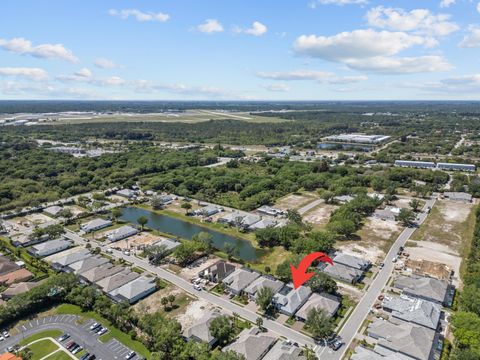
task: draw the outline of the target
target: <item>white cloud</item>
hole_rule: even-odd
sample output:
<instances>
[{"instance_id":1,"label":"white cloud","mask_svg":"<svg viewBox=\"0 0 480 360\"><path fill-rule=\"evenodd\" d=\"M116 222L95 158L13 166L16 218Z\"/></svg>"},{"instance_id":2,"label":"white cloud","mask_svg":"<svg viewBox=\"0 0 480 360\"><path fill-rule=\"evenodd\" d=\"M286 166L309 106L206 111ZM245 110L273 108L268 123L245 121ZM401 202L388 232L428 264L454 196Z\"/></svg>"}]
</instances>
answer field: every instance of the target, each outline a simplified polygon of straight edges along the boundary
<instances>
[{"instance_id":1,"label":"white cloud","mask_svg":"<svg viewBox=\"0 0 480 360\"><path fill-rule=\"evenodd\" d=\"M222 25L218 20L214 19L207 19L204 23L197 26L197 29L201 32L210 34L212 33L221 32L225 31Z\"/></svg>"},{"instance_id":2,"label":"white cloud","mask_svg":"<svg viewBox=\"0 0 480 360\"><path fill-rule=\"evenodd\" d=\"M265 79L278 80L285 81L306 80L310 80L323 81L327 79L331 78L335 75L330 72L326 72L310 70L294 70L296 71L278 72L258 72L255 76Z\"/></svg>"},{"instance_id":3,"label":"white cloud","mask_svg":"<svg viewBox=\"0 0 480 360\"><path fill-rule=\"evenodd\" d=\"M440 3L440 7L443 8L447 8L456 3L456 0L442 0Z\"/></svg>"},{"instance_id":4,"label":"white cloud","mask_svg":"<svg viewBox=\"0 0 480 360\"><path fill-rule=\"evenodd\" d=\"M347 84L356 83L368 80L368 77L364 75L359 75L357 76L343 76L334 78L330 80L329 81L330 84Z\"/></svg>"},{"instance_id":5,"label":"white cloud","mask_svg":"<svg viewBox=\"0 0 480 360\"><path fill-rule=\"evenodd\" d=\"M409 74L435 72L448 71L453 69L453 66L446 61L443 57L439 56L402 57L383 57L379 56L365 59L350 59L345 62L350 68L363 71L370 72L388 74Z\"/></svg>"},{"instance_id":6,"label":"white cloud","mask_svg":"<svg viewBox=\"0 0 480 360\"><path fill-rule=\"evenodd\" d=\"M93 73L87 68L82 68L74 73L73 75L60 75L56 77L56 80L66 83L73 82L82 83L86 83L98 86L119 86L126 85L127 81L117 76L104 77L104 78L95 77Z\"/></svg>"},{"instance_id":7,"label":"white cloud","mask_svg":"<svg viewBox=\"0 0 480 360\"><path fill-rule=\"evenodd\" d=\"M95 66L100 67L98 68L107 69L120 68L123 67L117 64L113 61L109 59L105 58L96 58L94 62Z\"/></svg>"},{"instance_id":8,"label":"white cloud","mask_svg":"<svg viewBox=\"0 0 480 360\"><path fill-rule=\"evenodd\" d=\"M24 55L30 55L39 58L55 58L65 60L74 63L79 61L68 48L67 50L62 44L42 44L34 46L33 47L32 42L24 38L15 38L8 40L0 38L0 47L6 50L17 54Z\"/></svg>"},{"instance_id":9,"label":"white cloud","mask_svg":"<svg viewBox=\"0 0 480 360\"><path fill-rule=\"evenodd\" d=\"M466 48L473 48L480 47L480 27L474 26L470 26L469 29L469 34L465 36L461 42L459 43L459 47Z\"/></svg>"},{"instance_id":10,"label":"white cloud","mask_svg":"<svg viewBox=\"0 0 480 360\"><path fill-rule=\"evenodd\" d=\"M473 94L478 94L480 90L480 74L472 74L469 75L447 78L436 81L433 81L425 83L407 83L402 85L405 87L419 89L430 93L435 92L439 92L446 93L450 96L460 93Z\"/></svg>"},{"instance_id":11,"label":"white cloud","mask_svg":"<svg viewBox=\"0 0 480 360\"><path fill-rule=\"evenodd\" d=\"M263 24L257 21L255 21L250 28L244 29L237 27L234 28L234 32L239 33L243 33L255 36L260 36L265 34L268 30L268 28Z\"/></svg>"},{"instance_id":12,"label":"white cloud","mask_svg":"<svg viewBox=\"0 0 480 360\"><path fill-rule=\"evenodd\" d=\"M282 83L278 83L274 84L268 84L262 85L260 86L266 90L273 92L286 92L290 91L290 87L286 84Z\"/></svg>"},{"instance_id":13,"label":"white cloud","mask_svg":"<svg viewBox=\"0 0 480 360\"><path fill-rule=\"evenodd\" d=\"M415 45L432 46L436 44L436 42L426 38L401 32L377 31L370 29L364 30L356 30L349 32L343 32L331 37L311 35L303 35L297 38L294 44L294 49L297 54L334 61L340 61L349 59L366 58L377 56L387 56L396 54Z\"/></svg>"},{"instance_id":14,"label":"white cloud","mask_svg":"<svg viewBox=\"0 0 480 360\"><path fill-rule=\"evenodd\" d=\"M368 0L317 0L309 3L310 8L315 8L317 4L326 5L340 5L340 6L352 4L360 4L360 5L364 4L368 4Z\"/></svg>"},{"instance_id":15,"label":"white cloud","mask_svg":"<svg viewBox=\"0 0 480 360\"><path fill-rule=\"evenodd\" d=\"M387 8L382 6L378 6L369 10L366 16L369 25L380 28L394 31L415 32L415 33L433 36L445 36L460 29L458 25L449 21L451 15L443 14L434 15L427 9L415 9L408 12L402 9L394 8Z\"/></svg>"},{"instance_id":16,"label":"white cloud","mask_svg":"<svg viewBox=\"0 0 480 360\"><path fill-rule=\"evenodd\" d=\"M135 18L137 21L144 22L148 21L165 22L170 19L170 15L165 13L160 12L156 13L151 11L145 12L135 9L124 9L122 10L110 9L108 13L112 16L118 17L125 20L131 17Z\"/></svg>"},{"instance_id":17,"label":"white cloud","mask_svg":"<svg viewBox=\"0 0 480 360\"><path fill-rule=\"evenodd\" d=\"M49 77L45 70L38 68L13 67L2 67L0 70L0 76L8 76L21 78L25 78L31 80L40 81L45 80Z\"/></svg>"},{"instance_id":18,"label":"white cloud","mask_svg":"<svg viewBox=\"0 0 480 360\"><path fill-rule=\"evenodd\" d=\"M477 5L476 9L478 10L476 11L480 13L480 1Z\"/></svg>"}]
</instances>

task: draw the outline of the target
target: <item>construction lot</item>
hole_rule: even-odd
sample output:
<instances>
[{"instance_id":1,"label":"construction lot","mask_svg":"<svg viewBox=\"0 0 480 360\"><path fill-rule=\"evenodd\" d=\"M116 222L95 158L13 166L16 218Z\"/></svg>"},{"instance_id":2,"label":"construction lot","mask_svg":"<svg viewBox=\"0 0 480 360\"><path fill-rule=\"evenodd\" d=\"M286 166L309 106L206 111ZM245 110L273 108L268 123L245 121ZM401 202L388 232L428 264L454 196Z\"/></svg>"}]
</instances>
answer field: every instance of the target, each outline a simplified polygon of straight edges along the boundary
<instances>
[{"instance_id":1,"label":"construction lot","mask_svg":"<svg viewBox=\"0 0 480 360\"><path fill-rule=\"evenodd\" d=\"M317 206L305 213L302 217L304 222L312 224L315 228L320 229L324 228L324 227L328 222L332 213L337 209L337 206L325 203L321 203L321 204Z\"/></svg>"},{"instance_id":2,"label":"construction lot","mask_svg":"<svg viewBox=\"0 0 480 360\"><path fill-rule=\"evenodd\" d=\"M295 193L283 197L277 200L273 207L283 210L294 209L298 209L319 198L315 193Z\"/></svg>"}]
</instances>

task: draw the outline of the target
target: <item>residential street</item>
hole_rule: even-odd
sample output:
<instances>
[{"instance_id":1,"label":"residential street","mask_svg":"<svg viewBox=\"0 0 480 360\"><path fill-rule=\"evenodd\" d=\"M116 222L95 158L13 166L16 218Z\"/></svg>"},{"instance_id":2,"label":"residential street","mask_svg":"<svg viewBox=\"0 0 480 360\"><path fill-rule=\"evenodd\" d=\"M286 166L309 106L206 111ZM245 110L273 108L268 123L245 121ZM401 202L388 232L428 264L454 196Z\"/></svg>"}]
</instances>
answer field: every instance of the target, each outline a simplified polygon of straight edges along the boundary
<instances>
[{"instance_id":1,"label":"residential street","mask_svg":"<svg viewBox=\"0 0 480 360\"><path fill-rule=\"evenodd\" d=\"M406 228L399 236L392 246L385 259L385 264L371 284L369 288L360 301L343 327L339 334L345 344L340 349L335 352L327 348L318 349L316 353L319 358L331 360L340 360L343 356L366 318L376 299L380 294L382 290L386 285L393 272L394 266L392 260L396 255L400 247L404 246L416 229L414 226L413 228ZM428 215L425 211L428 207L432 208L437 198L434 198L427 201L420 214L417 223L419 226L423 223Z\"/></svg>"}]
</instances>

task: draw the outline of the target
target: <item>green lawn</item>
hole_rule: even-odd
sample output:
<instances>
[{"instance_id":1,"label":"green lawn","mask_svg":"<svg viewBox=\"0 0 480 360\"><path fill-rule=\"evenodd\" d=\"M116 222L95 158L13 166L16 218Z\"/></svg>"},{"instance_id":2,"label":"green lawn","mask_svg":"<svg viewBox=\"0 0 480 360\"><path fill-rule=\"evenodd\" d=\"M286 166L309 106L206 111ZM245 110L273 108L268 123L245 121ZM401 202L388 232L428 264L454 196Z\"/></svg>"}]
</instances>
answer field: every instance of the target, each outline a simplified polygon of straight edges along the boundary
<instances>
[{"instance_id":1,"label":"green lawn","mask_svg":"<svg viewBox=\"0 0 480 360\"><path fill-rule=\"evenodd\" d=\"M49 339L45 339L30 345L27 345L31 350L33 354L32 360L38 360L53 352L58 349L58 346L50 340Z\"/></svg>"},{"instance_id":2,"label":"green lawn","mask_svg":"<svg viewBox=\"0 0 480 360\"><path fill-rule=\"evenodd\" d=\"M68 355L62 351L60 351L46 358L46 360L69 360L71 359L69 355Z\"/></svg>"},{"instance_id":3,"label":"green lawn","mask_svg":"<svg viewBox=\"0 0 480 360\"><path fill-rule=\"evenodd\" d=\"M101 337L101 341L105 340L106 341L110 340L112 337L116 339L123 344L141 355L145 358L150 358L150 352L141 342L134 340L127 334L114 327L110 322L102 317L98 314L92 311L88 312L83 312L80 307L74 305L68 304L62 304L56 308L56 314L70 314L79 315L85 318L90 318L95 320L100 323L104 326L108 328L109 332Z\"/></svg>"},{"instance_id":4,"label":"green lawn","mask_svg":"<svg viewBox=\"0 0 480 360\"><path fill-rule=\"evenodd\" d=\"M55 339L62 335L63 333L62 331L58 330L48 330L40 332L39 332L24 339L19 342L19 344L23 346L32 342L43 338L50 337Z\"/></svg>"}]
</instances>

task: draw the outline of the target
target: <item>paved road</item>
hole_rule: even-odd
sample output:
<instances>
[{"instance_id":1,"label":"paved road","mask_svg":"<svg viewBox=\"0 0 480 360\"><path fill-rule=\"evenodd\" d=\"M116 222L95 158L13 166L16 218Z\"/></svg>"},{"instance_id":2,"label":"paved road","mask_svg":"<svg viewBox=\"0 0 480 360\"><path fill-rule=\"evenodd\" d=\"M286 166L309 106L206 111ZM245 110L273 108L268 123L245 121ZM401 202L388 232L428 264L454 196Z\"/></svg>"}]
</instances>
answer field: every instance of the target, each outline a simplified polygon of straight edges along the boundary
<instances>
[{"instance_id":1,"label":"paved road","mask_svg":"<svg viewBox=\"0 0 480 360\"><path fill-rule=\"evenodd\" d=\"M58 330L69 333L72 336L62 344L65 344L73 340L89 352L96 355L97 359L123 359L130 349L119 343L114 338L106 343L103 343L98 340L98 336L89 330L90 325L95 321L88 320L80 325L77 321L81 318L75 315L55 315L32 320L22 325L16 326L17 335L9 337L0 343L1 349L6 351L8 347L16 345L23 339L42 331L49 330ZM134 360L139 359L136 356Z\"/></svg>"},{"instance_id":2,"label":"paved road","mask_svg":"<svg viewBox=\"0 0 480 360\"><path fill-rule=\"evenodd\" d=\"M322 199L317 199L304 206L299 209L298 210L299 214L302 215L309 211L310 210L324 202L324 200Z\"/></svg>"},{"instance_id":3,"label":"paved road","mask_svg":"<svg viewBox=\"0 0 480 360\"><path fill-rule=\"evenodd\" d=\"M416 228L406 228L399 236L392 246L385 259L385 264L371 284L369 288L360 301L343 327L339 334L345 343L342 348L334 352L328 348L318 349L316 353L320 359L334 360L338 360L342 358L367 316L375 301L387 283L392 274L395 264L391 261L396 255L400 247L404 245L414 232ZM417 223L419 225L423 223L427 216L425 211L428 207L432 208L436 199L435 198L427 200L422 212L419 216Z\"/></svg>"}]
</instances>

